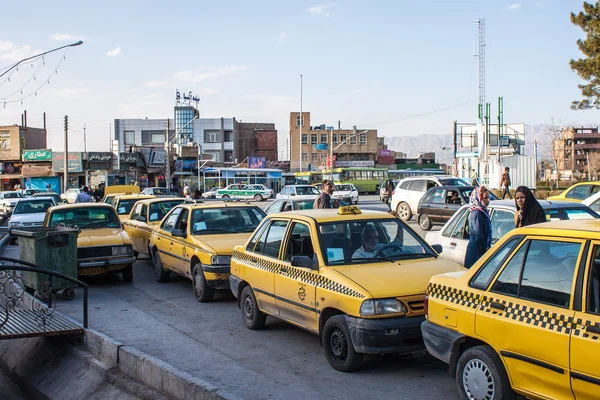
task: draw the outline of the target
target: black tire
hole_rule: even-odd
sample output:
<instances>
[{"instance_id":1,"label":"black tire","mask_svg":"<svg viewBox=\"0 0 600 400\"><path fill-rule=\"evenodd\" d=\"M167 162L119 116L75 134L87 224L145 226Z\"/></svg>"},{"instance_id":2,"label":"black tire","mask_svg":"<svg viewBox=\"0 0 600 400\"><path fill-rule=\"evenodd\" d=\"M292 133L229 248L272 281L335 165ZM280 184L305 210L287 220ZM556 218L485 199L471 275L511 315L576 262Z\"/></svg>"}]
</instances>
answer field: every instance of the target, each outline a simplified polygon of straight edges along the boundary
<instances>
[{"instance_id":1,"label":"black tire","mask_svg":"<svg viewBox=\"0 0 600 400\"><path fill-rule=\"evenodd\" d=\"M418 219L419 226L420 226L422 230L429 231L432 227L432 223L430 217L426 214L421 214Z\"/></svg>"},{"instance_id":2,"label":"black tire","mask_svg":"<svg viewBox=\"0 0 600 400\"><path fill-rule=\"evenodd\" d=\"M254 200L257 202L262 202L264 199L262 195L258 194L257 193L254 197Z\"/></svg>"},{"instance_id":3,"label":"black tire","mask_svg":"<svg viewBox=\"0 0 600 400\"><path fill-rule=\"evenodd\" d=\"M259 308L253 291L250 286L245 286L241 295L240 302L243 322L247 328L254 330L258 330L263 328L266 322L266 316Z\"/></svg>"},{"instance_id":4,"label":"black tire","mask_svg":"<svg viewBox=\"0 0 600 400\"><path fill-rule=\"evenodd\" d=\"M397 206L397 207L396 211L402 220L406 222L411 220L412 218L412 211L409 205L405 202L400 202Z\"/></svg>"},{"instance_id":5,"label":"black tire","mask_svg":"<svg viewBox=\"0 0 600 400\"><path fill-rule=\"evenodd\" d=\"M74 288L67 288L63 290L62 293L63 298L70 301L71 300L75 297L75 292Z\"/></svg>"},{"instance_id":6,"label":"black tire","mask_svg":"<svg viewBox=\"0 0 600 400\"><path fill-rule=\"evenodd\" d=\"M138 252L134 250L133 254L137 261L139 254L139 252Z\"/></svg>"},{"instance_id":7,"label":"black tire","mask_svg":"<svg viewBox=\"0 0 600 400\"><path fill-rule=\"evenodd\" d=\"M507 374L501 361L495 351L489 346L483 345L470 348L463 353L459 359L457 365L456 380L457 390L461 394L461 398L479 400L479 399L494 400L512 400L517 398L516 394L512 389Z\"/></svg>"},{"instance_id":8,"label":"black tire","mask_svg":"<svg viewBox=\"0 0 600 400\"><path fill-rule=\"evenodd\" d=\"M222 199L228 199L231 197L229 195L225 194L222 196Z\"/></svg>"},{"instance_id":9,"label":"black tire","mask_svg":"<svg viewBox=\"0 0 600 400\"><path fill-rule=\"evenodd\" d=\"M353 346L346 321L343 315L336 315L331 317L326 321L323 332L323 345L327 360L333 368L339 371L346 372L357 370L361 364L363 355L356 352Z\"/></svg>"},{"instance_id":10,"label":"black tire","mask_svg":"<svg viewBox=\"0 0 600 400\"><path fill-rule=\"evenodd\" d=\"M121 270L123 282L132 282L133 280L133 265L131 264L130 263L127 267Z\"/></svg>"},{"instance_id":11,"label":"black tire","mask_svg":"<svg viewBox=\"0 0 600 400\"><path fill-rule=\"evenodd\" d=\"M193 289L196 299L200 302L206 302L212 300L214 296L215 290L209 287L206 280L200 262L194 265L192 272L192 285Z\"/></svg>"},{"instance_id":12,"label":"black tire","mask_svg":"<svg viewBox=\"0 0 600 400\"><path fill-rule=\"evenodd\" d=\"M162 264L158 250L154 252L153 259L153 263L155 280L158 282L168 282L170 277L170 272L165 270L162 265Z\"/></svg>"}]
</instances>

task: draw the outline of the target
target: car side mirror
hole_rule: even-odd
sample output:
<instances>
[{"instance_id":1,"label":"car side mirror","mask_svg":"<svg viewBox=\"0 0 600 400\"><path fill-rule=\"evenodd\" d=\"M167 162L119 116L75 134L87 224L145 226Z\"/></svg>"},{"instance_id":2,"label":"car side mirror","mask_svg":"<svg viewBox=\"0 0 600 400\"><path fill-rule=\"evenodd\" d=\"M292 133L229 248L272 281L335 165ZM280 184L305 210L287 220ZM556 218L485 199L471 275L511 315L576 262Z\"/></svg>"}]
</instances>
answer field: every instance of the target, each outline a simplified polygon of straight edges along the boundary
<instances>
[{"instance_id":1,"label":"car side mirror","mask_svg":"<svg viewBox=\"0 0 600 400\"><path fill-rule=\"evenodd\" d=\"M303 268L307 268L315 270L318 270L318 264L316 261L316 256L311 257L303 255L304 256L293 256L291 260L291 265L294 266Z\"/></svg>"},{"instance_id":2,"label":"car side mirror","mask_svg":"<svg viewBox=\"0 0 600 400\"><path fill-rule=\"evenodd\" d=\"M171 233L172 236L176 237L180 237L184 238L186 237L186 233L184 230L180 229L173 229Z\"/></svg>"},{"instance_id":3,"label":"car side mirror","mask_svg":"<svg viewBox=\"0 0 600 400\"><path fill-rule=\"evenodd\" d=\"M142 222L146 222L146 220L145 216L141 215L138 215L136 219L138 221Z\"/></svg>"},{"instance_id":4,"label":"car side mirror","mask_svg":"<svg viewBox=\"0 0 600 400\"><path fill-rule=\"evenodd\" d=\"M441 254L443 252L443 248L442 245L438 244L435 244L431 246L438 254Z\"/></svg>"}]
</instances>

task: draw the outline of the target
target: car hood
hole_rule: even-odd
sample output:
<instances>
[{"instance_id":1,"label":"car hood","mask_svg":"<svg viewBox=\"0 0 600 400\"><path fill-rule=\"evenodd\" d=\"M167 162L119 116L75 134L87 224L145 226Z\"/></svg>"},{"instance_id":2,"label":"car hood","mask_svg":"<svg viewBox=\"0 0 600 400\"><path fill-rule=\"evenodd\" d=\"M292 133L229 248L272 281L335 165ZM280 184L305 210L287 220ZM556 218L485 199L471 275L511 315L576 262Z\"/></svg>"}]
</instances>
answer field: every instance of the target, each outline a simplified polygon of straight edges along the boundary
<instances>
[{"instance_id":1,"label":"car hood","mask_svg":"<svg viewBox=\"0 0 600 400\"><path fill-rule=\"evenodd\" d=\"M78 236L77 243L77 247L100 246L105 246L131 244L128 236L121 228L100 228L98 229L82 229Z\"/></svg>"},{"instance_id":2,"label":"car hood","mask_svg":"<svg viewBox=\"0 0 600 400\"><path fill-rule=\"evenodd\" d=\"M333 193L334 198L335 197L340 196L350 196L352 192L350 191L337 191Z\"/></svg>"},{"instance_id":3,"label":"car hood","mask_svg":"<svg viewBox=\"0 0 600 400\"><path fill-rule=\"evenodd\" d=\"M210 253L222 255L231 255L234 247L245 243L252 234L252 232L246 233L223 234L199 235L192 236L196 245L205 251Z\"/></svg>"},{"instance_id":4,"label":"car hood","mask_svg":"<svg viewBox=\"0 0 600 400\"><path fill-rule=\"evenodd\" d=\"M33 222L43 222L45 217L45 212L41 213L37 213L21 214L13 214L10 220L10 222L30 223Z\"/></svg>"},{"instance_id":5,"label":"car hood","mask_svg":"<svg viewBox=\"0 0 600 400\"><path fill-rule=\"evenodd\" d=\"M433 259L405 260L392 262L386 261L379 263L356 265L337 266L333 267L335 271L359 284L375 298L388 298L412 295L425 293L431 277L438 274L462 271L466 269L451 261L431 258Z\"/></svg>"},{"instance_id":6,"label":"car hood","mask_svg":"<svg viewBox=\"0 0 600 400\"><path fill-rule=\"evenodd\" d=\"M9 204L13 206L21 199L18 198L8 198L3 200L4 202Z\"/></svg>"}]
</instances>

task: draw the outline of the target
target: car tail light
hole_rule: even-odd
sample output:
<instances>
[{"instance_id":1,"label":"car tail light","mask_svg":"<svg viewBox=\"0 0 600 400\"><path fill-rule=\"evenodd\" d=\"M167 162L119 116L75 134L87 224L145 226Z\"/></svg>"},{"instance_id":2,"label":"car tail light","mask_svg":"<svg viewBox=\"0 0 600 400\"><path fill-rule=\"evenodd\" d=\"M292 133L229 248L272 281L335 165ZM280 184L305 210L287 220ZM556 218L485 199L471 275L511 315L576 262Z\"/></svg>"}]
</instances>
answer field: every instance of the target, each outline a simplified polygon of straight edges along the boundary
<instances>
[{"instance_id":1,"label":"car tail light","mask_svg":"<svg viewBox=\"0 0 600 400\"><path fill-rule=\"evenodd\" d=\"M424 306L424 312L427 317L428 314L428 301L429 297L430 296L426 295L424 301L423 308Z\"/></svg>"},{"instance_id":2,"label":"car tail light","mask_svg":"<svg viewBox=\"0 0 600 400\"><path fill-rule=\"evenodd\" d=\"M392 191L392 197L395 193L395 190Z\"/></svg>"}]
</instances>

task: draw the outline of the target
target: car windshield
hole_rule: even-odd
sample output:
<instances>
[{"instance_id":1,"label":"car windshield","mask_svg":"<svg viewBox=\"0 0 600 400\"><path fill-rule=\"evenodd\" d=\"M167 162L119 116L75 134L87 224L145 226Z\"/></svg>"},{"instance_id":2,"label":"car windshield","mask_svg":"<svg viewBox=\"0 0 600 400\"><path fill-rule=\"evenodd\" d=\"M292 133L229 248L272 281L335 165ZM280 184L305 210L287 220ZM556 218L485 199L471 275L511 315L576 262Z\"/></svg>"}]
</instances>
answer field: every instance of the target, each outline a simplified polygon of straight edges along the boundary
<instances>
[{"instance_id":1,"label":"car windshield","mask_svg":"<svg viewBox=\"0 0 600 400\"><path fill-rule=\"evenodd\" d=\"M592 210L586 207L570 208L564 207L566 208L544 209L548 221L571 220L583 220L594 219L600 216Z\"/></svg>"},{"instance_id":2,"label":"car windshield","mask_svg":"<svg viewBox=\"0 0 600 400\"><path fill-rule=\"evenodd\" d=\"M352 186L350 185L346 185L342 184L340 185L336 185L335 188L338 191L350 191L352 190Z\"/></svg>"},{"instance_id":3,"label":"car windshield","mask_svg":"<svg viewBox=\"0 0 600 400\"><path fill-rule=\"evenodd\" d=\"M20 200L14 210L14 214L23 214L44 213L50 207L54 205L52 201L48 199L42 199L38 200Z\"/></svg>"},{"instance_id":4,"label":"car windshield","mask_svg":"<svg viewBox=\"0 0 600 400\"><path fill-rule=\"evenodd\" d=\"M17 192L10 192L8 193L4 193L3 196L6 199L12 199L19 198L23 198L22 194Z\"/></svg>"},{"instance_id":5,"label":"car windshield","mask_svg":"<svg viewBox=\"0 0 600 400\"><path fill-rule=\"evenodd\" d=\"M132 211L131 210L135 204L136 203L142 199L129 199L127 200L120 200L118 204L117 211L118 215L128 214Z\"/></svg>"},{"instance_id":6,"label":"car windshield","mask_svg":"<svg viewBox=\"0 0 600 400\"><path fill-rule=\"evenodd\" d=\"M437 257L436 253L413 231L405 224L396 219L357 220L349 218L349 220L318 224L318 228L323 256L327 265L343 265L375 262L413 259Z\"/></svg>"},{"instance_id":7,"label":"car windshield","mask_svg":"<svg viewBox=\"0 0 600 400\"><path fill-rule=\"evenodd\" d=\"M56 209L50 214L49 227L55 227L59 225L78 227L82 229L107 228L120 228L121 225L113 209L108 207L91 207L87 208L78 208Z\"/></svg>"},{"instance_id":8,"label":"car windshield","mask_svg":"<svg viewBox=\"0 0 600 400\"><path fill-rule=\"evenodd\" d=\"M115 196L114 195L112 196L108 196L106 197L104 202L108 204L111 204Z\"/></svg>"},{"instance_id":9,"label":"car windshield","mask_svg":"<svg viewBox=\"0 0 600 400\"><path fill-rule=\"evenodd\" d=\"M297 210L306 210L313 209L314 203L314 201L310 200L306 200L308 201L298 201L294 203L296 211Z\"/></svg>"},{"instance_id":10,"label":"car windshield","mask_svg":"<svg viewBox=\"0 0 600 400\"><path fill-rule=\"evenodd\" d=\"M303 186L305 187L299 186L301 187L296 187L296 191L297 195L319 195L319 192L315 187L311 186Z\"/></svg>"},{"instance_id":11,"label":"car windshield","mask_svg":"<svg viewBox=\"0 0 600 400\"><path fill-rule=\"evenodd\" d=\"M152 190L154 195L168 195L171 193L165 188L155 188Z\"/></svg>"},{"instance_id":12,"label":"car windshield","mask_svg":"<svg viewBox=\"0 0 600 400\"><path fill-rule=\"evenodd\" d=\"M461 179L457 178L439 178L440 183L445 186L470 186L469 184Z\"/></svg>"},{"instance_id":13,"label":"car windshield","mask_svg":"<svg viewBox=\"0 0 600 400\"><path fill-rule=\"evenodd\" d=\"M171 201L168 201L156 203L151 203L149 209L149 219L148 217L149 222L153 222L162 220L167 213L175 206L183 203L183 200L175 200Z\"/></svg>"},{"instance_id":14,"label":"car windshield","mask_svg":"<svg viewBox=\"0 0 600 400\"><path fill-rule=\"evenodd\" d=\"M225 233L233 233L252 232L264 218L265 214L259 207L224 207L222 208L202 208L193 210L191 222L192 226L192 234L197 235Z\"/></svg>"}]
</instances>

